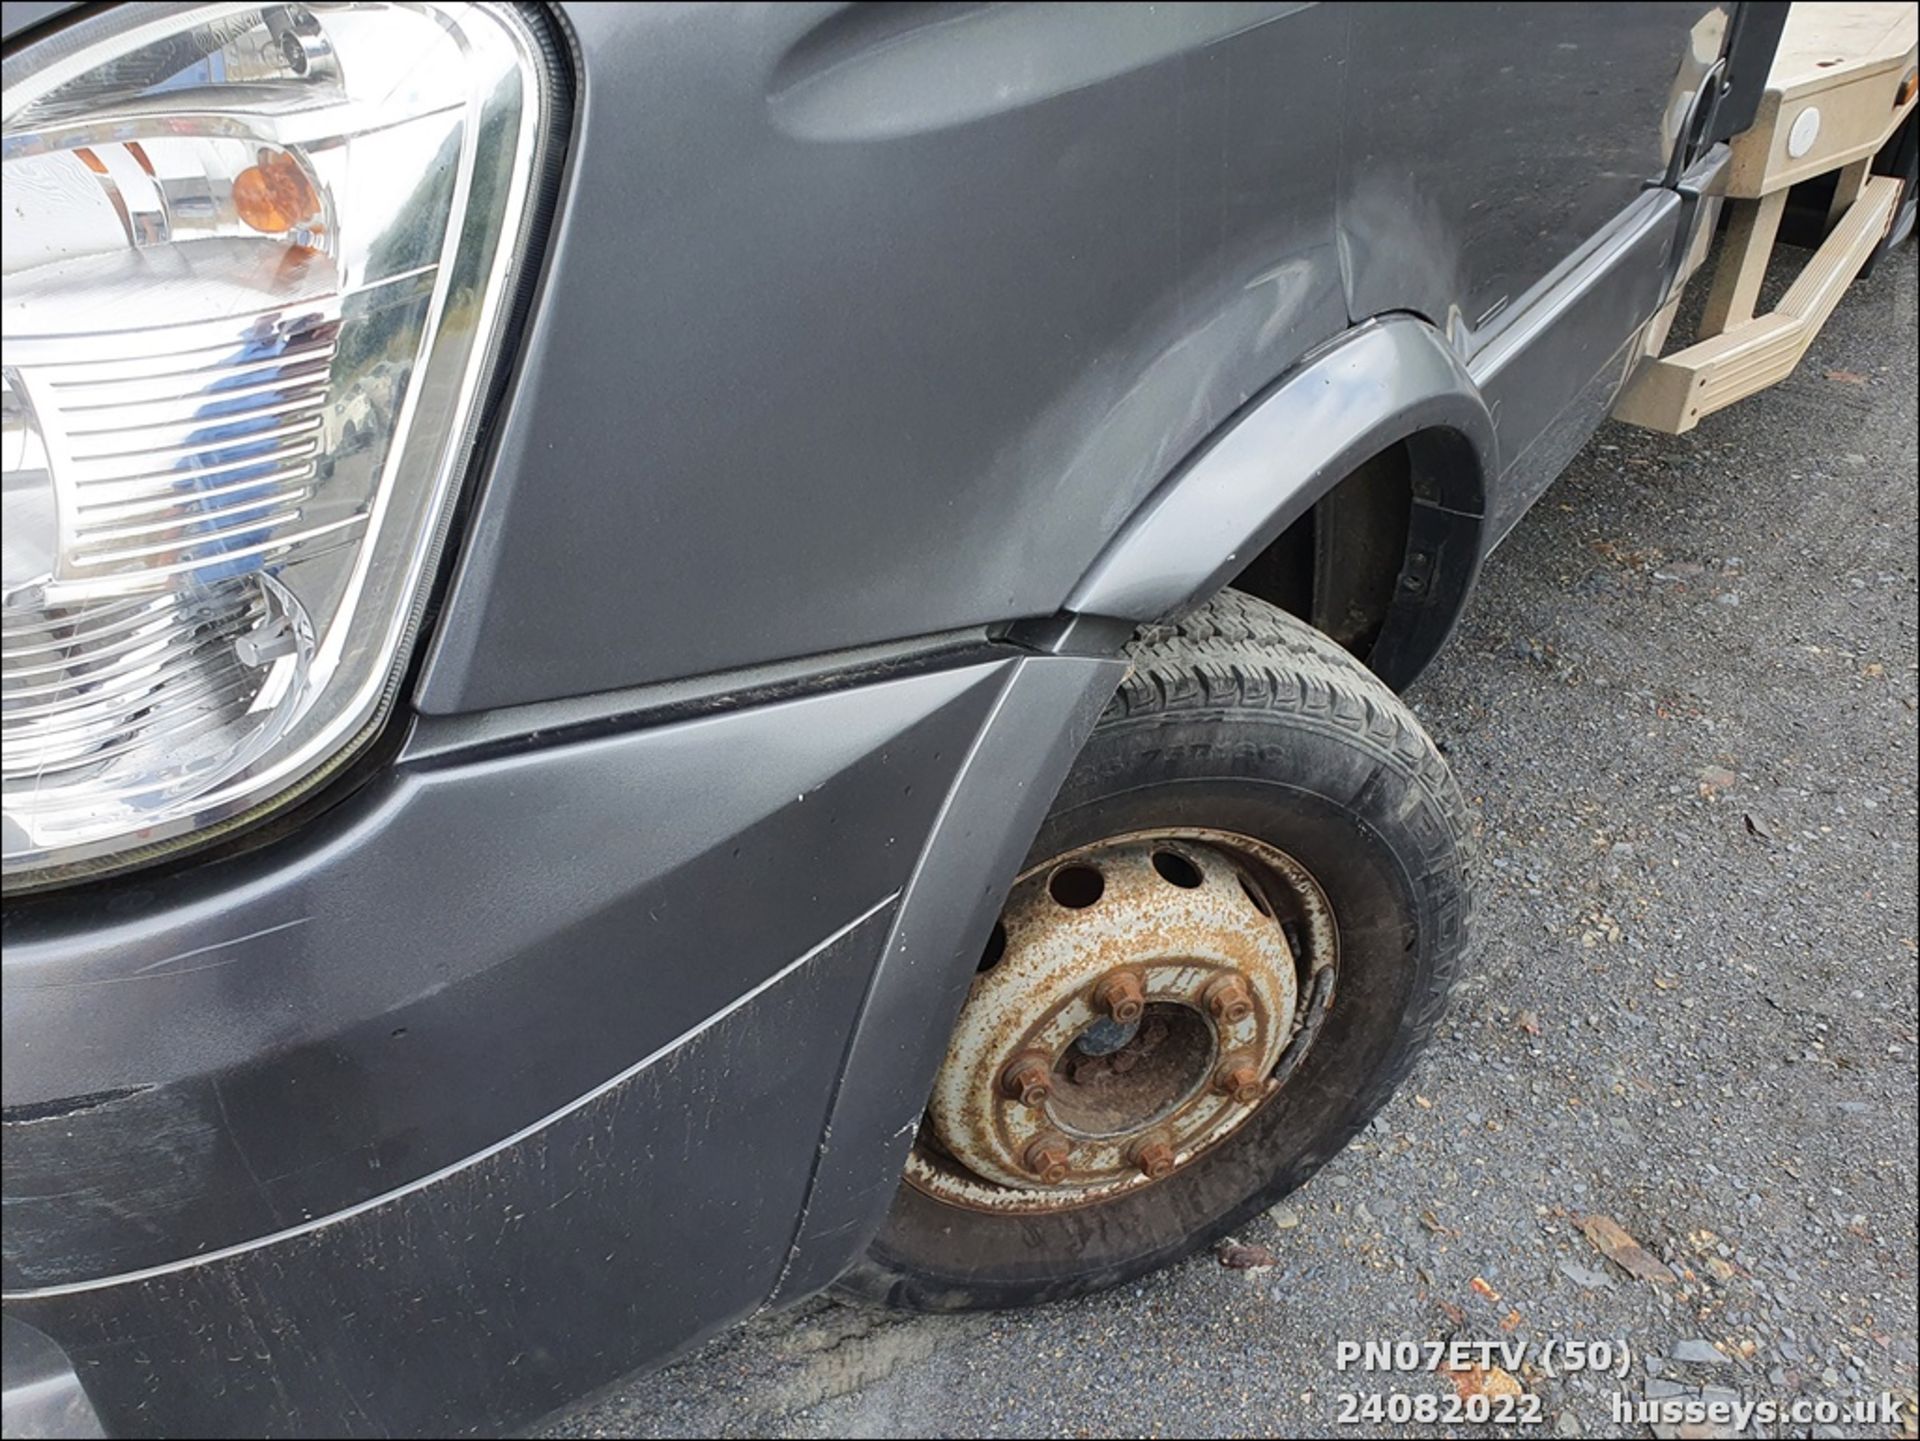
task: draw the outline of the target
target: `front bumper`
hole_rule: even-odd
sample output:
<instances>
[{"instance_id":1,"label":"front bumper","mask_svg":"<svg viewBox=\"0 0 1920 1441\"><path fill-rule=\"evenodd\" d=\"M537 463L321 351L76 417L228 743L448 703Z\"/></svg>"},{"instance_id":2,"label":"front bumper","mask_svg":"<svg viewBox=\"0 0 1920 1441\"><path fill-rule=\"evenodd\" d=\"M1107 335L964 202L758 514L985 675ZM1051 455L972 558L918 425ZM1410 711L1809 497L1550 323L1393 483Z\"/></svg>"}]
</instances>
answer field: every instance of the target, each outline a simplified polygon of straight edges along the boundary
<instances>
[{"instance_id":1,"label":"front bumper","mask_svg":"<svg viewBox=\"0 0 1920 1441\"><path fill-rule=\"evenodd\" d=\"M1000 879L977 870L1022 847L1074 747L1072 716L1096 712L1118 663L1017 656L984 648L963 662L678 723L639 726L612 714L556 734L467 725L458 744L409 742L396 765L298 833L251 854L10 907L5 950L5 1253L9 1434L37 1424L30 1400L60 1393L35 1333L65 1358L109 1434L450 1434L514 1424L689 1344L763 1302L795 1267L818 1286L861 1245L937 1054L937 1036ZM893 1085L882 1106L863 1082L858 1125L835 1137L834 1212L858 1196L829 1246L795 1244L844 1066L872 1052ZM862 1012L904 1001L900 965L875 981L907 896L918 900L925 1017L879 1044L861 1033Z\"/></svg>"}]
</instances>

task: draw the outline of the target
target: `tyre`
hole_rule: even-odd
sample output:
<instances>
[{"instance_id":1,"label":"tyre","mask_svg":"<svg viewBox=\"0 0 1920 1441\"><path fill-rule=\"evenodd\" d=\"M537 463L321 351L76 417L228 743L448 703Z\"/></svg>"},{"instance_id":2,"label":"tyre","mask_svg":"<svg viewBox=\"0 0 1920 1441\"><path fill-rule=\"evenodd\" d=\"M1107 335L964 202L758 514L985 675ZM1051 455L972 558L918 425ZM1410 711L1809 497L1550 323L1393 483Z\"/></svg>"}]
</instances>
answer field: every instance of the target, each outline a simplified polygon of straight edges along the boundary
<instances>
[{"instance_id":1,"label":"tyre","mask_svg":"<svg viewBox=\"0 0 1920 1441\"><path fill-rule=\"evenodd\" d=\"M1433 1032L1465 955L1471 910L1469 814L1445 763L1408 709L1354 658L1299 620L1231 590L1177 624L1147 629L1130 646L1132 668L1064 783L986 948L888 1218L840 1290L896 1307L940 1311L1020 1306L1079 1295L1127 1281L1209 1245L1299 1185L1369 1122Z\"/></svg>"}]
</instances>

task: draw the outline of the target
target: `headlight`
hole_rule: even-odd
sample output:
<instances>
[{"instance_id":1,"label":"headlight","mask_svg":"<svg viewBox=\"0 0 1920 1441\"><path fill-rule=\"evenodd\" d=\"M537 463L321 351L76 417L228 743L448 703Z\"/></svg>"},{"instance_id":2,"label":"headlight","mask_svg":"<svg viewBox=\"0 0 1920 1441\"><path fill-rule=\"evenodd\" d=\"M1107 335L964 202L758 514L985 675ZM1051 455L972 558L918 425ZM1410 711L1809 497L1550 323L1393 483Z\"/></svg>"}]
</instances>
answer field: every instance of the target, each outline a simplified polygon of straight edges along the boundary
<instances>
[{"instance_id":1,"label":"headlight","mask_svg":"<svg viewBox=\"0 0 1920 1441\"><path fill-rule=\"evenodd\" d=\"M4 313L0 320L0 443L4 448L3 664L4 870L10 882L34 884L140 859L241 820L310 787L373 733L398 681L517 278L545 100L546 66L522 19L504 6L351 4L131 6L64 29L5 61L0 151L4 180Z\"/></svg>"}]
</instances>

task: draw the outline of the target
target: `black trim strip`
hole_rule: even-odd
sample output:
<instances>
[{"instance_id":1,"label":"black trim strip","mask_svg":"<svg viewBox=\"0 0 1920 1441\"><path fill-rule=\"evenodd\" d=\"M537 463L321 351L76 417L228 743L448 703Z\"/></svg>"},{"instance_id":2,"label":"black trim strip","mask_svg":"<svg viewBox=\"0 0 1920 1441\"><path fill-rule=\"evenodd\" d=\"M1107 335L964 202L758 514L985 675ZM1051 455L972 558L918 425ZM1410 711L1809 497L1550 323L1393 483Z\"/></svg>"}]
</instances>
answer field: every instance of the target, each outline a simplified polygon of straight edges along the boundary
<instances>
[{"instance_id":1,"label":"black trim strip","mask_svg":"<svg viewBox=\"0 0 1920 1441\"><path fill-rule=\"evenodd\" d=\"M781 701L817 693L1006 658L1016 652L989 639L985 631L975 628L552 701L537 702L453 716L420 716L397 760L413 766L461 763L614 732Z\"/></svg>"}]
</instances>

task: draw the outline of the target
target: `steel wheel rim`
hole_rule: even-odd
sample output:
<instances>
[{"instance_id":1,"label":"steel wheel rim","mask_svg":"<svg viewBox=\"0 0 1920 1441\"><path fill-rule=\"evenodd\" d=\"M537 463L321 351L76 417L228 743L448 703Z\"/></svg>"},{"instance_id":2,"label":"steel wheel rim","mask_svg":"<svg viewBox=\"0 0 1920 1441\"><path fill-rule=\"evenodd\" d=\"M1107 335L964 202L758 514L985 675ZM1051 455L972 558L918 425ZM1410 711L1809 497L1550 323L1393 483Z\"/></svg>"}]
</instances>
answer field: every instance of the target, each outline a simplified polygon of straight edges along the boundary
<instances>
[{"instance_id":1,"label":"steel wheel rim","mask_svg":"<svg viewBox=\"0 0 1920 1441\"><path fill-rule=\"evenodd\" d=\"M909 1184L944 1203L991 1213L1051 1213L1112 1200L1178 1173L1241 1129L1280 1090L1311 1047L1333 1002L1339 961L1338 927L1324 891L1305 868L1281 849L1235 832L1185 827L1130 832L1072 849L1019 876L965 1004L905 1171Z\"/></svg>"}]
</instances>

